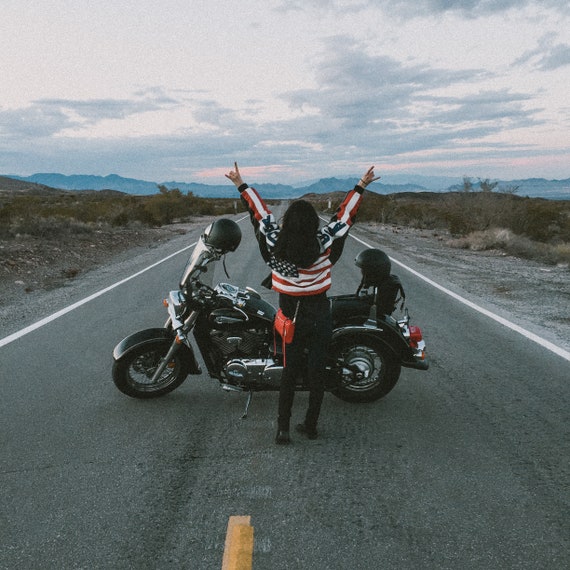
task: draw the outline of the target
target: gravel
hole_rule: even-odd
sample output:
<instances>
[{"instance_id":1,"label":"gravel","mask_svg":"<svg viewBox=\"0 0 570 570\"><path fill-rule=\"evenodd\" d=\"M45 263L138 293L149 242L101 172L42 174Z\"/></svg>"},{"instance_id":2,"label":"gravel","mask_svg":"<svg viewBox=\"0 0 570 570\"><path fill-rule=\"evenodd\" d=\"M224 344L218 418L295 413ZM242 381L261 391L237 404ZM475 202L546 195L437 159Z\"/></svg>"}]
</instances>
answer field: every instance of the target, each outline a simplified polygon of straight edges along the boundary
<instances>
[{"instance_id":1,"label":"gravel","mask_svg":"<svg viewBox=\"0 0 570 570\"><path fill-rule=\"evenodd\" d=\"M188 233L202 229L214 218L205 216L184 224L174 224L163 228L111 229L101 230L92 235L84 236L66 236L51 240L20 236L17 240L0 241L0 339L13 333L86 297L99 291L155 262L159 257L189 245Z\"/></svg>"}]
</instances>

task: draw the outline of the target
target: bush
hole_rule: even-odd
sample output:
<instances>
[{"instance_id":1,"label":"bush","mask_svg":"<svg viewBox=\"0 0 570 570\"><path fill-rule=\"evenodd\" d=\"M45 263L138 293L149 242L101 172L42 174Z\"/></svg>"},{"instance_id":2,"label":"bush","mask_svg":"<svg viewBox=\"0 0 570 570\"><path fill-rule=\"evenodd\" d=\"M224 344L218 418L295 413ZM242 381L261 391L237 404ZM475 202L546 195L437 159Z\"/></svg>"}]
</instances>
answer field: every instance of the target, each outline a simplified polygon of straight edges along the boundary
<instances>
[{"instance_id":1,"label":"bush","mask_svg":"<svg viewBox=\"0 0 570 570\"><path fill-rule=\"evenodd\" d=\"M14 237L18 235L26 235L47 240L53 239L57 239L63 236L74 235L89 235L95 230L92 225L59 216L49 217L37 217L30 215L12 221L8 228L8 232L4 237Z\"/></svg>"},{"instance_id":2,"label":"bush","mask_svg":"<svg viewBox=\"0 0 570 570\"><path fill-rule=\"evenodd\" d=\"M368 194L358 213L359 220L376 222L385 224L406 225L423 229L446 229L455 237L465 236L478 231L484 231L497 227L511 230L515 234L537 241L552 244L570 242L570 201L553 201L536 198L522 198L510 193L495 193L489 192L409 193L395 194L384 196Z\"/></svg>"},{"instance_id":3,"label":"bush","mask_svg":"<svg viewBox=\"0 0 570 570\"><path fill-rule=\"evenodd\" d=\"M416 227L415 228L447 231L456 238L455 247L469 247L475 249L501 249L513 255L540 260L549 263L567 262L570 239L570 201L553 201L537 198L523 198L515 195L514 191L493 192L494 185L481 181L483 191L475 191L468 185L465 191L442 193L425 192L417 193L398 193L387 195L367 193L358 213L358 221ZM328 199L313 198L316 207L323 211L328 207ZM330 195L333 211L342 200L344 193Z\"/></svg>"},{"instance_id":4,"label":"bush","mask_svg":"<svg viewBox=\"0 0 570 570\"><path fill-rule=\"evenodd\" d=\"M507 229L501 228L494 228L490 230L474 232L466 236L450 241L451 247L480 251L498 249L514 256L533 260L552 265L570 262L570 244L551 245L535 241L523 236L518 235Z\"/></svg>"},{"instance_id":5,"label":"bush","mask_svg":"<svg viewBox=\"0 0 570 570\"><path fill-rule=\"evenodd\" d=\"M42 196L18 196L10 198L2 197L0 204L0 237L7 239L19 233L43 236L51 235L56 236L59 232L78 231L92 224L108 224L114 227L127 227L133 223L153 227L169 224L175 221L185 221L199 215L222 215L235 212L234 206L235 200L225 199L220 200L199 198L190 193L184 196L178 189L169 190L162 187L158 194L150 196L133 196L102 192L80 192Z\"/></svg>"}]
</instances>

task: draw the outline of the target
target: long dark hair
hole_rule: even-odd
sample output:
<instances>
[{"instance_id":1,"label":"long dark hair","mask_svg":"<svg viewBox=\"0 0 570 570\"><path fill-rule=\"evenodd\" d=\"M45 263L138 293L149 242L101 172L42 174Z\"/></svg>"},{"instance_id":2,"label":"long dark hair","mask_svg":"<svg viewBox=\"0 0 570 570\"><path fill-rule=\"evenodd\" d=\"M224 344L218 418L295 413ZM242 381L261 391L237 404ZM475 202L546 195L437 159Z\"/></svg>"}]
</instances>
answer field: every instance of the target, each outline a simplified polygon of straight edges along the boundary
<instances>
[{"instance_id":1,"label":"long dark hair","mask_svg":"<svg viewBox=\"0 0 570 570\"><path fill-rule=\"evenodd\" d=\"M282 218L281 229L275 247L274 253L277 258L286 260L300 267L308 267L314 263L320 254L320 245L316 234L319 228L319 220L318 215L312 204L304 200L296 200L289 207Z\"/></svg>"}]
</instances>

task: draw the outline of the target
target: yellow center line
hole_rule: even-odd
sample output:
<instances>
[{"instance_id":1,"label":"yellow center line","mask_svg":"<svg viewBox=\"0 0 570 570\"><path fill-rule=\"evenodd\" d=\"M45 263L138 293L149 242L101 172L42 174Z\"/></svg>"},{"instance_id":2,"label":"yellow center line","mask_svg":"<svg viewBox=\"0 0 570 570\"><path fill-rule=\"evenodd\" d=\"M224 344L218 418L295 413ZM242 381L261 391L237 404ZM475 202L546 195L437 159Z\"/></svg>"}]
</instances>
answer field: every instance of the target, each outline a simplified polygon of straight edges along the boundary
<instances>
[{"instance_id":1,"label":"yellow center line","mask_svg":"<svg viewBox=\"0 0 570 570\"><path fill-rule=\"evenodd\" d=\"M227 529L224 553L222 565L222 570L252 570L254 534L253 529L250 523L251 516L230 516Z\"/></svg>"}]
</instances>

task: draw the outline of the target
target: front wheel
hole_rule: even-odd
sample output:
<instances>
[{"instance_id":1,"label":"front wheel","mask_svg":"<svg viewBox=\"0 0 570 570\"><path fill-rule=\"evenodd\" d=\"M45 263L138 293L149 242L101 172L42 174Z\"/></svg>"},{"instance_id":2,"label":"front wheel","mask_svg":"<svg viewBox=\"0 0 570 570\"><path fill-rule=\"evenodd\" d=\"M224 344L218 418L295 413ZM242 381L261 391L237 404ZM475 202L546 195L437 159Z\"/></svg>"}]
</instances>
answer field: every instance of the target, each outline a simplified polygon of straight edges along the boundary
<instances>
[{"instance_id":1,"label":"front wheel","mask_svg":"<svg viewBox=\"0 0 570 570\"><path fill-rule=\"evenodd\" d=\"M384 344L369 338L364 337L351 340L346 338L332 345L332 355L341 367L341 386L333 391L334 395L345 401L360 403L375 401L387 395L394 387L399 379L401 368L400 362Z\"/></svg>"},{"instance_id":2,"label":"front wheel","mask_svg":"<svg viewBox=\"0 0 570 570\"><path fill-rule=\"evenodd\" d=\"M172 343L170 339L159 339L144 343L134 348L114 363L112 372L113 380L117 388L126 395L137 398L152 398L161 396L170 392L182 384L189 371L188 363L184 358L184 353L180 350L172 356L161 375L156 381L152 381L155 372L168 352Z\"/></svg>"}]
</instances>

